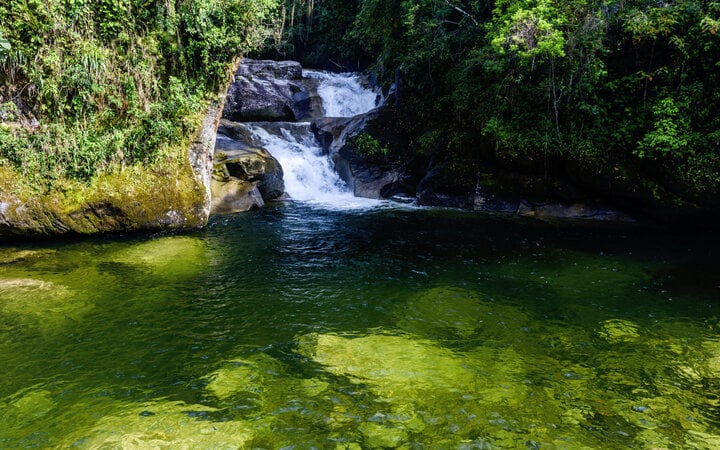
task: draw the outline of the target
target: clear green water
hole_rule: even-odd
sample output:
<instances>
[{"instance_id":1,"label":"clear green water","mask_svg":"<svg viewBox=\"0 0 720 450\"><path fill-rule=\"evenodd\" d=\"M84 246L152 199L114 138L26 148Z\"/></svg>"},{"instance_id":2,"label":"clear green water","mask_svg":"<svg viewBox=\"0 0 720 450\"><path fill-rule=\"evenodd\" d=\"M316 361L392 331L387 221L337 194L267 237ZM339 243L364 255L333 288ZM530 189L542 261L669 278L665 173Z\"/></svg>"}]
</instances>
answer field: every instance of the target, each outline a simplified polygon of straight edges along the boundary
<instances>
[{"instance_id":1,"label":"clear green water","mask_svg":"<svg viewBox=\"0 0 720 450\"><path fill-rule=\"evenodd\" d=\"M718 238L706 235L676 236L656 231L568 229L447 211L383 210L359 213L322 211L290 204L241 215L215 218L207 229L185 235L91 239L0 248L0 448L348 448L720 448L720 271Z\"/></svg>"}]
</instances>

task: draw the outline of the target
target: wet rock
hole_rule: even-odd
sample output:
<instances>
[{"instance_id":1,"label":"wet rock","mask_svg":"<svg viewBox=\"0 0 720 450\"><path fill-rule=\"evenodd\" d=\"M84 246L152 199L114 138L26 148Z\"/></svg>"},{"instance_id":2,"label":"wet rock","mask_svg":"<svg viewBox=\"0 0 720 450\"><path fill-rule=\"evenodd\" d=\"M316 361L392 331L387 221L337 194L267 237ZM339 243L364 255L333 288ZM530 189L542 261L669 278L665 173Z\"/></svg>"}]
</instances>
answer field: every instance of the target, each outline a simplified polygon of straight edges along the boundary
<instances>
[{"instance_id":1,"label":"wet rock","mask_svg":"<svg viewBox=\"0 0 720 450\"><path fill-rule=\"evenodd\" d=\"M238 180L250 182L258 188L264 200L271 201L280 198L284 192L283 170L279 162L264 148L248 148L231 151L216 151L215 170L214 180L219 181Z\"/></svg>"},{"instance_id":2,"label":"wet rock","mask_svg":"<svg viewBox=\"0 0 720 450\"><path fill-rule=\"evenodd\" d=\"M255 146L253 139L248 130L238 123L222 121L216 144L214 159L214 170L212 184L212 213L220 213L239 212L262 206L268 201L280 199L285 191L283 175L283 170L279 162L264 148Z\"/></svg>"},{"instance_id":3,"label":"wet rock","mask_svg":"<svg viewBox=\"0 0 720 450\"><path fill-rule=\"evenodd\" d=\"M603 322L597 332L598 336L604 340L613 344L634 342L640 337L639 332L639 326L631 321L620 319L611 319Z\"/></svg>"},{"instance_id":4,"label":"wet rock","mask_svg":"<svg viewBox=\"0 0 720 450\"><path fill-rule=\"evenodd\" d=\"M295 121L307 114L310 108L311 97L302 81L302 69L301 64L293 61L276 61L243 59L229 88L222 118L234 121Z\"/></svg>"},{"instance_id":5,"label":"wet rock","mask_svg":"<svg viewBox=\"0 0 720 450\"><path fill-rule=\"evenodd\" d=\"M631 223L636 221L633 217L616 210L610 209L606 207L593 206L589 204L578 203L572 204L550 203L534 203L522 201L517 210L517 214L524 217L531 217L546 220L586 220L610 222L620 222Z\"/></svg>"},{"instance_id":6,"label":"wet rock","mask_svg":"<svg viewBox=\"0 0 720 450\"><path fill-rule=\"evenodd\" d=\"M256 77L265 78L278 78L294 80L300 80L302 77L302 68L299 62L291 61L257 60L244 58L241 63L236 72L236 76L243 76L251 79Z\"/></svg>"},{"instance_id":7,"label":"wet rock","mask_svg":"<svg viewBox=\"0 0 720 450\"><path fill-rule=\"evenodd\" d=\"M75 446L80 441L85 448L111 448L134 449L163 448L192 449L197 448L247 448L254 436L252 425L238 420L212 421L207 418L217 410L206 406L176 402L148 402L138 404L100 418L91 428L81 429L68 436L61 447Z\"/></svg>"},{"instance_id":8,"label":"wet rock","mask_svg":"<svg viewBox=\"0 0 720 450\"><path fill-rule=\"evenodd\" d=\"M312 129L326 154L330 156L339 175L353 190L355 196L369 198L389 198L396 195L409 194L414 196L414 183L410 181L400 166L398 160L391 155L396 153L392 147L401 146L400 140L395 137L396 133L392 130L394 121L396 119L394 110L383 108L377 108L367 113L348 118L337 118L329 117L313 120ZM387 150L387 154L365 154L355 139L362 133L368 133L382 147Z\"/></svg>"},{"instance_id":9,"label":"wet rock","mask_svg":"<svg viewBox=\"0 0 720 450\"><path fill-rule=\"evenodd\" d=\"M212 213L232 213L249 211L251 209L263 207L265 203L259 190L253 183L247 181L227 179L228 180L213 180L212 187Z\"/></svg>"},{"instance_id":10,"label":"wet rock","mask_svg":"<svg viewBox=\"0 0 720 450\"><path fill-rule=\"evenodd\" d=\"M470 209L474 204L474 186L469 179L473 175L462 176L461 172L445 164L439 164L428 171L419 183L417 187L417 200L420 205L458 208L465 209Z\"/></svg>"}]
</instances>

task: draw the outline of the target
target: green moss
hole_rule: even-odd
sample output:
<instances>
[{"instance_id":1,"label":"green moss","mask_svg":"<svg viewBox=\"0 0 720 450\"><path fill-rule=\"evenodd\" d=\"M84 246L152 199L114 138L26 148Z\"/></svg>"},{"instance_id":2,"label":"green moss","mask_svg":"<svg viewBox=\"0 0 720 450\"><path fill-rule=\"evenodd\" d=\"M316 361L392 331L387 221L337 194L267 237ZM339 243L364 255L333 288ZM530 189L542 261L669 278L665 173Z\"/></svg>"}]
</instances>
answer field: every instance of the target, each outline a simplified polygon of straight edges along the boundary
<instances>
[{"instance_id":1,"label":"green moss","mask_svg":"<svg viewBox=\"0 0 720 450\"><path fill-rule=\"evenodd\" d=\"M40 259L54 256L57 252L52 249L42 249L38 250L22 249L4 248L3 252L0 256L0 265L31 261L36 261Z\"/></svg>"},{"instance_id":2,"label":"green moss","mask_svg":"<svg viewBox=\"0 0 720 450\"><path fill-rule=\"evenodd\" d=\"M87 184L67 179L58 182L52 190L43 193L27 187L34 184L8 167L0 167L0 201L6 205L4 216L16 233L34 235L50 235L70 233L87 234L106 232L164 228L169 229L193 228L203 226L207 220L205 187L195 177L187 157L190 139L165 150L165 155L150 166L135 165L98 175ZM201 116L196 116L197 123L201 123Z\"/></svg>"},{"instance_id":3,"label":"green moss","mask_svg":"<svg viewBox=\"0 0 720 450\"><path fill-rule=\"evenodd\" d=\"M280 364L275 360L265 355L261 355L246 359L238 359L226 362L222 367L207 376L208 382L206 390L219 399L223 401L240 394L252 397L254 402L263 403L265 390L278 382L278 375L281 371Z\"/></svg>"},{"instance_id":4,"label":"green moss","mask_svg":"<svg viewBox=\"0 0 720 450\"><path fill-rule=\"evenodd\" d=\"M422 401L422 393L469 391L475 380L475 376L451 351L437 346L430 342L401 336L381 335L372 335L354 338L348 338L336 335L320 334L303 337L301 344L301 352L313 358L313 360L325 366L326 370L334 374L347 376L355 383L367 383L377 395L388 400L397 402L412 401Z\"/></svg>"},{"instance_id":5,"label":"green moss","mask_svg":"<svg viewBox=\"0 0 720 450\"><path fill-rule=\"evenodd\" d=\"M609 343L613 344L634 342L640 337L638 325L628 320L616 319L610 319L601 323L600 328L596 331L599 337Z\"/></svg>"},{"instance_id":6,"label":"green moss","mask_svg":"<svg viewBox=\"0 0 720 450\"><path fill-rule=\"evenodd\" d=\"M34 386L23 390L3 400L0 404L0 422L5 427L11 429L13 428L20 429L32 424L36 420L48 415L55 407L56 405L51 396L50 392L37 386Z\"/></svg>"},{"instance_id":7,"label":"green moss","mask_svg":"<svg viewBox=\"0 0 720 450\"><path fill-rule=\"evenodd\" d=\"M359 428L363 436L366 447L371 448L397 448L408 440L408 434L404 430L380 425L373 423L363 423Z\"/></svg>"}]
</instances>

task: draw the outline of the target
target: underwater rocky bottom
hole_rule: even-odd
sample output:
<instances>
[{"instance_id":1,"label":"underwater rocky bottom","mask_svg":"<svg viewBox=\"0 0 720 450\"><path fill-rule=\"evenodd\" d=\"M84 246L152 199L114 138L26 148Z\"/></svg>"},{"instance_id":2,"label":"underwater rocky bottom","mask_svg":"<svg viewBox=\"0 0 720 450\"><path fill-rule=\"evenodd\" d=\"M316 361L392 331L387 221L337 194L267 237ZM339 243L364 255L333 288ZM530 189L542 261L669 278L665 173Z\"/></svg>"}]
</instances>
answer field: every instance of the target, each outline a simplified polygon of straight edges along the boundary
<instances>
[{"instance_id":1,"label":"underwater rocky bottom","mask_svg":"<svg viewBox=\"0 0 720 450\"><path fill-rule=\"evenodd\" d=\"M242 215L216 217L207 229L184 235L131 236L3 246L0 257L0 447L158 448L618 448L720 448L720 276L717 238L642 229L614 230L557 226L449 211L381 208L361 211L330 211L289 203Z\"/></svg>"}]
</instances>

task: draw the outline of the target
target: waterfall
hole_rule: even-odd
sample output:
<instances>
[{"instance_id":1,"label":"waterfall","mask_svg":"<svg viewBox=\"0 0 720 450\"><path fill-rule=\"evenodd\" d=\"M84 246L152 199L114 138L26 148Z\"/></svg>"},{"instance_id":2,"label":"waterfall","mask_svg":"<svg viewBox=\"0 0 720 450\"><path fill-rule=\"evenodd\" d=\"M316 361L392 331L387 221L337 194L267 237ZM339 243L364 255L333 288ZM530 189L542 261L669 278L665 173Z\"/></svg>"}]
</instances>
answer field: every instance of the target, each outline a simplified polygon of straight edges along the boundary
<instances>
[{"instance_id":1,"label":"waterfall","mask_svg":"<svg viewBox=\"0 0 720 450\"><path fill-rule=\"evenodd\" d=\"M304 77L319 79L318 93L322 100L325 117L350 117L367 112L378 106L380 99L376 91L363 87L357 74L351 73L331 74L326 72L310 71L304 71Z\"/></svg>"},{"instance_id":2,"label":"waterfall","mask_svg":"<svg viewBox=\"0 0 720 450\"><path fill-rule=\"evenodd\" d=\"M334 170L331 160L325 155L311 130L309 122L292 123L288 122L258 122L244 124L245 128L250 132L255 142L264 147L278 160L283 168L286 194L293 200L331 209L361 209L374 207L383 203L378 200L356 197ZM317 91L321 99L324 115L330 117L350 117L364 113L378 106L380 99L376 91L363 87L357 74L338 74L316 71L304 71L304 77L319 79Z\"/></svg>"}]
</instances>

